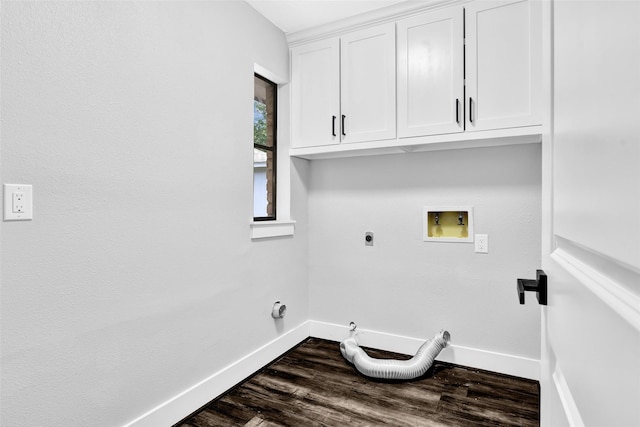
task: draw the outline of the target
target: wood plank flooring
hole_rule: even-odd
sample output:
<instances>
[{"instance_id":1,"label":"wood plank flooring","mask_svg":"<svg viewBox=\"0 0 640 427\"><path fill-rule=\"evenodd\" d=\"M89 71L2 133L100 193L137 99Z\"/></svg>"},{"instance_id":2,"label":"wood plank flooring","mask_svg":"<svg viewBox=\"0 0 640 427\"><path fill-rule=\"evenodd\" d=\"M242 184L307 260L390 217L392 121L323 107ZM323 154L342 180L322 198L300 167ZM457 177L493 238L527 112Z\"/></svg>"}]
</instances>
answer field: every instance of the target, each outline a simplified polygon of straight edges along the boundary
<instances>
[{"instance_id":1,"label":"wood plank flooring","mask_svg":"<svg viewBox=\"0 0 640 427\"><path fill-rule=\"evenodd\" d=\"M439 427L476 426L539 426L539 382L440 362L436 362L424 376L407 382L375 380L362 376L341 356L338 342L310 338L252 377L175 425L174 427L246 426L253 427L293 426L297 427L318 426L435 426ZM367 349L372 358L407 358L407 356Z\"/></svg>"}]
</instances>

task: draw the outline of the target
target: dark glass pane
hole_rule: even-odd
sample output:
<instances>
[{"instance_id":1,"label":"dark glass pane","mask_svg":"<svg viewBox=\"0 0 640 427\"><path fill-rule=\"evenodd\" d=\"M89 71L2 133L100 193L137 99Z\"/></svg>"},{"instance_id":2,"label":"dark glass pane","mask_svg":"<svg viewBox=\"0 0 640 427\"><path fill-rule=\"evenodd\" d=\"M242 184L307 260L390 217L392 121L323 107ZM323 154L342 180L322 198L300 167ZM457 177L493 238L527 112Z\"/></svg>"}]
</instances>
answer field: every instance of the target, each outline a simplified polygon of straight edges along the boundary
<instances>
[{"instance_id":1,"label":"dark glass pane","mask_svg":"<svg viewBox=\"0 0 640 427\"><path fill-rule=\"evenodd\" d=\"M254 213L254 217L275 217L275 180L273 154L271 151L263 150L254 148Z\"/></svg>"},{"instance_id":2,"label":"dark glass pane","mask_svg":"<svg viewBox=\"0 0 640 427\"><path fill-rule=\"evenodd\" d=\"M275 85L258 77L254 77L254 144L256 144L268 147L273 147L274 143L275 117Z\"/></svg>"},{"instance_id":3,"label":"dark glass pane","mask_svg":"<svg viewBox=\"0 0 640 427\"><path fill-rule=\"evenodd\" d=\"M253 179L254 195L254 208L253 217L267 217L267 201L268 197L267 182L267 155L266 151L260 150L254 148L254 175Z\"/></svg>"},{"instance_id":4,"label":"dark glass pane","mask_svg":"<svg viewBox=\"0 0 640 427\"><path fill-rule=\"evenodd\" d=\"M276 84L254 75L254 219L259 220L276 219L276 111L277 107L276 94Z\"/></svg>"}]
</instances>

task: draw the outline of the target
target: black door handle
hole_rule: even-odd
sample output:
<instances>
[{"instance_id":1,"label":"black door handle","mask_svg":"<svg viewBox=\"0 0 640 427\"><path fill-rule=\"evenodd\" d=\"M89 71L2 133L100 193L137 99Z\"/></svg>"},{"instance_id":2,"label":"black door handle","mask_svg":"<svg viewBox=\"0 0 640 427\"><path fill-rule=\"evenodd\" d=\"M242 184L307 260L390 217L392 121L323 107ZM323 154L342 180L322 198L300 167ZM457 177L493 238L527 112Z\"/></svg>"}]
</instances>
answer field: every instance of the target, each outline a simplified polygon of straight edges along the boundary
<instances>
[{"instance_id":1,"label":"black door handle","mask_svg":"<svg viewBox=\"0 0 640 427\"><path fill-rule=\"evenodd\" d=\"M471 97L469 97L469 120L472 124L473 122L473 108L472 104L473 102Z\"/></svg>"},{"instance_id":2,"label":"black door handle","mask_svg":"<svg viewBox=\"0 0 640 427\"><path fill-rule=\"evenodd\" d=\"M459 99L456 99L456 123L460 124L459 117Z\"/></svg>"},{"instance_id":3,"label":"black door handle","mask_svg":"<svg viewBox=\"0 0 640 427\"><path fill-rule=\"evenodd\" d=\"M345 115L342 115L341 127L342 131L342 135L345 136L346 136L345 127Z\"/></svg>"},{"instance_id":4,"label":"black door handle","mask_svg":"<svg viewBox=\"0 0 640 427\"><path fill-rule=\"evenodd\" d=\"M332 116L332 135L333 137L337 136L335 132L336 116L334 116L336 115Z\"/></svg>"},{"instance_id":5,"label":"black door handle","mask_svg":"<svg viewBox=\"0 0 640 427\"><path fill-rule=\"evenodd\" d=\"M517 278L517 290L520 304L525 304L525 291L535 291L538 301L540 305L547 305L547 276L543 270L536 270L536 280Z\"/></svg>"}]
</instances>

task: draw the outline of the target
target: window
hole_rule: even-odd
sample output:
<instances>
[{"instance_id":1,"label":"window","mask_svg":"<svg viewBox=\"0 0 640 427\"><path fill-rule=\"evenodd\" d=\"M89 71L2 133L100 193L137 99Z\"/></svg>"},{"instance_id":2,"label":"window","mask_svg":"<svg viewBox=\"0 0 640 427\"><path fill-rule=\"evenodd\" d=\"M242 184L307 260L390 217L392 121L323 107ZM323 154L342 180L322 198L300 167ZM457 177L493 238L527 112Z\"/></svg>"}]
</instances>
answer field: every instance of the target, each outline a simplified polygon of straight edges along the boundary
<instances>
[{"instance_id":1,"label":"window","mask_svg":"<svg viewBox=\"0 0 640 427\"><path fill-rule=\"evenodd\" d=\"M253 163L254 189L254 221L276 220L276 162L277 154L276 131L277 117L276 113L277 107L277 85L255 73L254 78L254 111L253 115L254 135L254 159Z\"/></svg>"},{"instance_id":2,"label":"window","mask_svg":"<svg viewBox=\"0 0 640 427\"><path fill-rule=\"evenodd\" d=\"M272 71L258 64L254 64L254 210L253 220L250 225L250 234L252 241L268 238L287 238L294 235L296 221L291 218L291 164L287 155L283 156L288 148L288 138L283 139L276 142L277 128L277 109L282 108L277 105L277 93L281 91L286 92L288 88L288 81ZM288 116L288 104L283 103L285 110L278 116L284 119L286 128ZM280 159L277 166L276 174L277 148L281 148ZM276 187L277 191L277 217L276 214Z\"/></svg>"}]
</instances>

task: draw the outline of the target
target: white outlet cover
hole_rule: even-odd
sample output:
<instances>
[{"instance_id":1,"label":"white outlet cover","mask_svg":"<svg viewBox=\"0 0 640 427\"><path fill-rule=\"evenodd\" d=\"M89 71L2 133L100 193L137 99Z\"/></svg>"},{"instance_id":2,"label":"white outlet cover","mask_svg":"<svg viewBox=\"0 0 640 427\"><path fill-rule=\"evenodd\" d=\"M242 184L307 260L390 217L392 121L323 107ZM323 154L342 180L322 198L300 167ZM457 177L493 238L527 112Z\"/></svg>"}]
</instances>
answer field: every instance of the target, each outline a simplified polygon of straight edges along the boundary
<instances>
[{"instance_id":1,"label":"white outlet cover","mask_svg":"<svg viewBox=\"0 0 640 427\"><path fill-rule=\"evenodd\" d=\"M476 234L475 237L475 252L478 253L487 253L489 252L488 247L488 235L486 234Z\"/></svg>"},{"instance_id":2,"label":"white outlet cover","mask_svg":"<svg viewBox=\"0 0 640 427\"><path fill-rule=\"evenodd\" d=\"M21 220L32 220L33 216L32 193L32 185L22 184L4 184L4 221ZM23 208L23 212L14 212L13 207L16 193L23 194L22 202Z\"/></svg>"}]
</instances>

